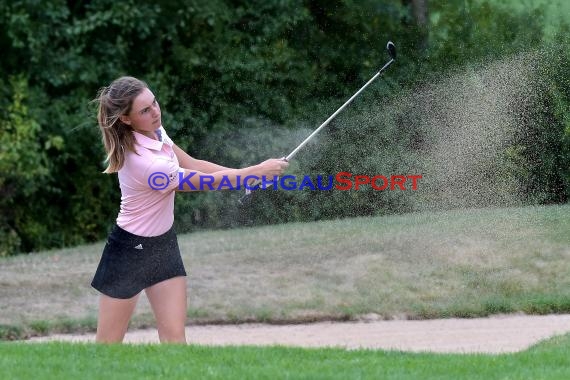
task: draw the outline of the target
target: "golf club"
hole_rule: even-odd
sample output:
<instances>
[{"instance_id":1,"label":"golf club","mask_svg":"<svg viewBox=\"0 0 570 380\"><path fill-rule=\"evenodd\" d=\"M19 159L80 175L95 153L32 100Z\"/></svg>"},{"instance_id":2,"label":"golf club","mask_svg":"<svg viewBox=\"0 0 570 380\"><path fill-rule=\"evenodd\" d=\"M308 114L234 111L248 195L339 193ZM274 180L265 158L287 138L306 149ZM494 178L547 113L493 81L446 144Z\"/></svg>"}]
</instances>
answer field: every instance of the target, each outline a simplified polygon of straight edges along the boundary
<instances>
[{"instance_id":1,"label":"golf club","mask_svg":"<svg viewBox=\"0 0 570 380\"><path fill-rule=\"evenodd\" d=\"M386 48L390 57L390 60L370 79L353 95L326 120L302 142L288 155L282 159L286 161L290 161L318 132L326 126L345 108L367 87L382 74L382 72L388 68L396 59L396 49L394 43L390 41L387 44ZM240 203L244 204L253 189L261 183L261 179L248 186L250 188L245 190L246 194L240 199Z\"/></svg>"},{"instance_id":2,"label":"golf club","mask_svg":"<svg viewBox=\"0 0 570 380\"><path fill-rule=\"evenodd\" d=\"M387 45L387 49L391 58L376 74L339 108L313 132L287 156L284 158L286 161L290 161L318 132L326 126L347 106L371 83L388 67L395 61L396 55L395 45L390 41Z\"/></svg>"}]
</instances>

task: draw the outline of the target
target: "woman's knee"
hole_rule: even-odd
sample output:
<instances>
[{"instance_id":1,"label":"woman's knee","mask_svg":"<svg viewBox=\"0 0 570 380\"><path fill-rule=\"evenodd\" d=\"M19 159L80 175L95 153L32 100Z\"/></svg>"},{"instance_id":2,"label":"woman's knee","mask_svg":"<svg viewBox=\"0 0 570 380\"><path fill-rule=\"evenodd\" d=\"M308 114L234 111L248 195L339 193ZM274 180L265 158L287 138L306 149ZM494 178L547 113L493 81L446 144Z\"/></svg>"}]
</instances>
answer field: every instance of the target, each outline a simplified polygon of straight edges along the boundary
<instances>
[{"instance_id":1,"label":"woman's knee","mask_svg":"<svg viewBox=\"0 0 570 380\"><path fill-rule=\"evenodd\" d=\"M103 343L114 343L122 341L127 330L130 319L135 308L138 299L138 295L130 299L117 299L101 294L99 304L99 314L97 324L97 330L96 341Z\"/></svg>"},{"instance_id":2,"label":"woman's knee","mask_svg":"<svg viewBox=\"0 0 570 380\"><path fill-rule=\"evenodd\" d=\"M185 330L185 326L178 326L168 325L158 329L160 343L187 343L186 338Z\"/></svg>"}]
</instances>

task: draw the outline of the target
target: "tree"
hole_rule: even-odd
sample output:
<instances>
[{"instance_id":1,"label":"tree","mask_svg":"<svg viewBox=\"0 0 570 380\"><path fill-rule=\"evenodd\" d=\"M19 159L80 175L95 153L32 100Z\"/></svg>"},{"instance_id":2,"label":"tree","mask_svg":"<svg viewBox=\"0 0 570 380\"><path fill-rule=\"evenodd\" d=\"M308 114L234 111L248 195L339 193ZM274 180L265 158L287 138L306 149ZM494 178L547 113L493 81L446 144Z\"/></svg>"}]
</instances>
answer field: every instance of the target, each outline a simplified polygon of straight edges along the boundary
<instances>
[{"instance_id":1,"label":"tree","mask_svg":"<svg viewBox=\"0 0 570 380\"><path fill-rule=\"evenodd\" d=\"M412 21L410 23L417 29L418 33L418 46L421 51L425 51L428 47L429 31L429 12L428 0L402 0L404 6L409 8L410 17Z\"/></svg>"}]
</instances>

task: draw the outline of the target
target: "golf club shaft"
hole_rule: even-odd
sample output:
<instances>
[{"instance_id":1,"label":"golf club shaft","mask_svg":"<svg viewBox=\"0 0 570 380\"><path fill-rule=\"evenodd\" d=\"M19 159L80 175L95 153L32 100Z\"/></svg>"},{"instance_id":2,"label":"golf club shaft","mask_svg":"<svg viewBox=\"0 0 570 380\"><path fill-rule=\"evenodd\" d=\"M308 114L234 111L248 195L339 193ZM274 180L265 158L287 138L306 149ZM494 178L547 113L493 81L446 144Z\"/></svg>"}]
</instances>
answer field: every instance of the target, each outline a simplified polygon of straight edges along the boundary
<instances>
[{"instance_id":1,"label":"golf club shaft","mask_svg":"<svg viewBox=\"0 0 570 380\"><path fill-rule=\"evenodd\" d=\"M298 146L287 156L282 159L289 162L320 130L326 126L348 105L370 84L387 68L395 61L396 55L395 45L389 40L387 47L391 59L370 79L352 96L313 132ZM239 200L240 204L244 204L245 199L246 200L253 189L246 187L246 194ZM261 183L261 179L250 185L253 187Z\"/></svg>"},{"instance_id":2,"label":"golf club shaft","mask_svg":"<svg viewBox=\"0 0 570 380\"><path fill-rule=\"evenodd\" d=\"M340 107L325 121L314 131L298 146L287 156L284 159L289 162L298 152L300 150L317 134L320 130L326 126L347 106L371 83L387 68L395 61L392 59L384 65L369 81L365 84L351 97Z\"/></svg>"}]
</instances>

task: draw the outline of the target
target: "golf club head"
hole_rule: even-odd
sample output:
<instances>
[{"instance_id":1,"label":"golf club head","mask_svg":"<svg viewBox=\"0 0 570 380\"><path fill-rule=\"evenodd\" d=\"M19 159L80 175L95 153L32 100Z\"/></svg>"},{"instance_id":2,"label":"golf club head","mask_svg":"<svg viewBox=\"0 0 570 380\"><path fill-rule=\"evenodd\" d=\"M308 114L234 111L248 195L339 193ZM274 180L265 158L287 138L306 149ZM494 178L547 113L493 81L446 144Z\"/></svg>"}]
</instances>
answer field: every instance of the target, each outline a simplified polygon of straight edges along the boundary
<instances>
[{"instance_id":1,"label":"golf club head","mask_svg":"<svg viewBox=\"0 0 570 380\"><path fill-rule=\"evenodd\" d=\"M396 58L396 49L394 44L390 41L387 44L387 49L390 56L394 61Z\"/></svg>"}]
</instances>

